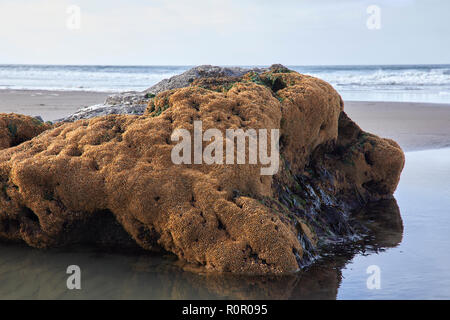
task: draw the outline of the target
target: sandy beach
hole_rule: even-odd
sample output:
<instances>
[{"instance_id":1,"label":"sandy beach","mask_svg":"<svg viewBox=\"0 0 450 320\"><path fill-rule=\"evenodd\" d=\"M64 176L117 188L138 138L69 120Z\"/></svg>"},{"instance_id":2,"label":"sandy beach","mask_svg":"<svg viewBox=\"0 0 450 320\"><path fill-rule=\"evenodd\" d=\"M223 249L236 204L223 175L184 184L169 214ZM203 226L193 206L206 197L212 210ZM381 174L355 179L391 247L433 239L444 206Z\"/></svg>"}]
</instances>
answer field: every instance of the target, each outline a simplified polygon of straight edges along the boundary
<instances>
[{"instance_id":1,"label":"sandy beach","mask_svg":"<svg viewBox=\"0 0 450 320\"><path fill-rule=\"evenodd\" d=\"M426 103L392 102L361 102L347 101L344 108L347 113L363 130L385 137L393 139L398 142L405 151L415 151L419 150L443 148L450 146L450 105Z\"/></svg>"},{"instance_id":2,"label":"sandy beach","mask_svg":"<svg viewBox=\"0 0 450 320\"><path fill-rule=\"evenodd\" d=\"M426 103L392 102L380 102L346 101L345 106L345 111L362 129L380 136L391 138L398 142L405 151L409 151L450 147L450 105ZM7 113L11 112L35 116L39 115L46 121L59 119L72 113L82 107L102 103L110 93L102 92L58 91L30 90L0 90L0 112Z\"/></svg>"},{"instance_id":3,"label":"sandy beach","mask_svg":"<svg viewBox=\"0 0 450 320\"><path fill-rule=\"evenodd\" d=\"M0 113L16 113L33 116L40 116L46 121L53 121L73 113L80 108L104 102L105 98L112 93L96 92L68 91L25 90L0 90Z\"/></svg>"}]
</instances>

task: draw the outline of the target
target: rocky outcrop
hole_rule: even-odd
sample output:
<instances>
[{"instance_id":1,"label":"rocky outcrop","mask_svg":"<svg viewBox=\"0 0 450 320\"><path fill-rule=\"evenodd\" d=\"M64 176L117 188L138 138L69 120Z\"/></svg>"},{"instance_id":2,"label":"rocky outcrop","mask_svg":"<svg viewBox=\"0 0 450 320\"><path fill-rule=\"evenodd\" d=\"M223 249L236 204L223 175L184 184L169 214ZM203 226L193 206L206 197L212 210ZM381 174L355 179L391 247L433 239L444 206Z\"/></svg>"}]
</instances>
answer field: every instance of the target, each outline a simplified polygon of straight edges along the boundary
<instances>
[{"instance_id":1,"label":"rocky outcrop","mask_svg":"<svg viewBox=\"0 0 450 320\"><path fill-rule=\"evenodd\" d=\"M136 92L127 92L125 93L120 93L109 96L103 104L99 104L82 108L75 113L57 121L58 122L71 122L83 119L89 119L95 117L103 116L113 114L122 114L141 115L145 111L150 97L144 93Z\"/></svg>"},{"instance_id":2,"label":"rocky outcrop","mask_svg":"<svg viewBox=\"0 0 450 320\"><path fill-rule=\"evenodd\" d=\"M299 74L280 66L273 66L269 71L228 76L199 78L192 81L189 86L161 92L150 99L144 116L111 115L59 125L20 145L0 151L0 239L12 241L24 241L34 247L62 246L70 243L93 242L129 245L131 241L148 250L164 250L176 254L180 259L210 271L258 274L292 272L312 263L317 255L330 244L354 240L364 229L352 222L351 213L372 201L391 198L399 180L404 163L403 152L395 142L365 133L345 115L340 95L327 83L316 78ZM192 133L195 120L202 120L204 130L214 128L224 133L226 129L280 129L280 169L275 176L260 175L263 164L174 164L170 153L175 144L170 138L174 130L182 128ZM87 231L91 225L97 226L94 233ZM125 237L122 227L130 237Z\"/></svg>"},{"instance_id":3,"label":"rocky outcrop","mask_svg":"<svg viewBox=\"0 0 450 320\"><path fill-rule=\"evenodd\" d=\"M150 99L160 92L189 86L194 80L202 78L235 77L241 77L246 73L251 71L261 73L267 69L255 68L250 69L238 67L223 67L207 65L201 65L193 68L179 75L176 75L168 79L163 80L142 92L128 92L116 94L109 96L104 103L82 108L75 113L57 121L70 122L82 119L85 119L112 114L126 114L139 115L143 114Z\"/></svg>"},{"instance_id":4,"label":"rocky outcrop","mask_svg":"<svg viewBox=\"0 0 450 320\"><path fill-rule=\"evenodd\" d=\"M155 95L164 91L186 87L192 84L196 79L231 77L241 77L249 72L261 73L268 70L261 68L257 68L227 67L223 67L207 65L203 65L192 68L183 73L161 81L153 86L144 91L147 93Z\"/></svg>"}]
</instances>

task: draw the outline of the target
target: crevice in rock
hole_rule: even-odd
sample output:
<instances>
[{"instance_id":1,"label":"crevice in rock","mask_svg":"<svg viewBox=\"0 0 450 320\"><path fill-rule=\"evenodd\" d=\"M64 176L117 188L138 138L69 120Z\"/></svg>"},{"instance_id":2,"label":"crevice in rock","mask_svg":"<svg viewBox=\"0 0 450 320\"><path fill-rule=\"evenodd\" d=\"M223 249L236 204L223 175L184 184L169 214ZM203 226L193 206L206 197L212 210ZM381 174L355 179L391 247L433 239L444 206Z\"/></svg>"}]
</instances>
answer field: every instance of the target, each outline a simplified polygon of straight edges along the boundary
<instances>
[{"instance_id":1,"label":"crevice in rock","mask_svg":"<svg viewBox=\"0 0 450 320\"><path fill-rule=\"evenodd\" d=\"M21 211L21 216L31 220L31 221L36 223L39 224L39 217L29 208L25 206L24 206Z\"/></svg>"},{"instance_id":2,"label":"crevice in rock","mask_svg":"<svg viewBox=\"0 0 450 320\"><path fill-rule=\"evenodd\" d=\"M74 244L93 245L101 247L110 248L118 247L123 248L137 249L141 250L134 240L117 220L114 214L109 210L105 209L94 212L90 214L85 214L85 218L65 222L64 227L64 235L60 242L60 245L70 245ZM144 225L138 237L143 241L151 242L154 236L152 234Z\"/></svg>"}]
</instances>

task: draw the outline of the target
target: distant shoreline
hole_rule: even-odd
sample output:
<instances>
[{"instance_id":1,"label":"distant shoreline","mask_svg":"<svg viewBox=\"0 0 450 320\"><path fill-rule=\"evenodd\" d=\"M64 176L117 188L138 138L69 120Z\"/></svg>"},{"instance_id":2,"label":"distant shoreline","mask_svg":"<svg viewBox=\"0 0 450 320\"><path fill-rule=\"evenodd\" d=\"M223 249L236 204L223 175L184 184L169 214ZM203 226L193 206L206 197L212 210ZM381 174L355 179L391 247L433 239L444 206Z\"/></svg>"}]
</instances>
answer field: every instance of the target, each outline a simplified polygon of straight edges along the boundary
<instances>
[{"instance_id":1,"label":"distant shoreline","mask_svg":"<svg viewBox=\"0 0 450 320\"><path fill-rule=\"evenodd\" d=\"M411 151L443 148L450 147L450 104L398 102L348 101L346 101L344 108L347 113L363 130L385 137L395 139L405 151ZM40 116L46 121L53 121L72 114L82 107L103 103L108 95L113 94L109 92L71 91L28 90L0 90L0 113L17 113L34 116Z\"/></svg>"}]
</instances>

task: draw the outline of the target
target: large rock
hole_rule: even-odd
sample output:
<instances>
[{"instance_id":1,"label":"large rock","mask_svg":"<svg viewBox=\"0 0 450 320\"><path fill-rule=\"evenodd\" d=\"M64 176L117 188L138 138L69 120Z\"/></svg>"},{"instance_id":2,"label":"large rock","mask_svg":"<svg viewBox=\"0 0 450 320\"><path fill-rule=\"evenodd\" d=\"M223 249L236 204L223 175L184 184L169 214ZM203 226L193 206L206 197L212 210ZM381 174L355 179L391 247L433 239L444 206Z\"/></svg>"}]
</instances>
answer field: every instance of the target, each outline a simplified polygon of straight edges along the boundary
<instances>
[{"instance_id":1,"label":"large rock","mask_svg":"<svg viewBox=\"0 0 450 320\"><path fill-rule=\"evenodd\" d=\"M243 76L195 79L186 87L161 92L150 100L144 116L112 115L62 124L20 145L0 151L0 239L24 242L38 248L86 242L119 245L134 243L147 250L165 250L175 254L181 259L211 271L242 273L274 273L291 272L312 263L321 250L331 243L351 241L360 229L352 223L351 212L371 201L391 198L396 187L404 164L404 154L395 142L365 133L344 114L342 100L337 92L324 81L297 73L280 66L274 66L269 71L248 73ZM226 129L280 129L280 171L274 176L260 175L261 163L236 165L174 164L170 158L175 142L170 141L173 130L183 128L192 133L195 120L203 120L203 130L217 127L223 134Z\"/></svg>"}]
</instances>

